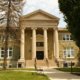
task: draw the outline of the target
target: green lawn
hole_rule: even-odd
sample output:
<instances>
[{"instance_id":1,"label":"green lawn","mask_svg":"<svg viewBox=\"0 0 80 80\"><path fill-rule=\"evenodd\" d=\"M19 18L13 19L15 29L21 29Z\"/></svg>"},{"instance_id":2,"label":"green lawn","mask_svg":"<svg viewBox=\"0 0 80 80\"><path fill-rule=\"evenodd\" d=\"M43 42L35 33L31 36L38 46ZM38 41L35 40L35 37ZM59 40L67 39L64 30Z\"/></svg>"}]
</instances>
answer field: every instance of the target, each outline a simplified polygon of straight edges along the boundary
<instances>
[{"instance_id":1,"label":"green lawn","mask_svg":"<svg viewBox=\"0 0 80 80\"><path fill-rule=\"evenodd\" d=\"M24 70L35 71L35 69L33 68L10 68L7 70Z\"/></svg>"},{"instance_id":2,"label":"green lawn","mask_svg":"<svg viewBox=\"0 0 80 80\"><path fill-rule=\"evenodd\" d=\"M71 68L55 68L58 70L66 72L71 72ZM80 68L72 68L72 72L80 72Z\"/></svg>"},{"instance_id":3,"label":"green lawn","mask_svg":"<svg viewBox=\"0 0 80 80\"><path fill-rule=\"evenodd\" d=\"M35 73L27 72L13 71L0 71L0 80L49 80L47 76L41 74Z\"/></svg>"}]
</instances>

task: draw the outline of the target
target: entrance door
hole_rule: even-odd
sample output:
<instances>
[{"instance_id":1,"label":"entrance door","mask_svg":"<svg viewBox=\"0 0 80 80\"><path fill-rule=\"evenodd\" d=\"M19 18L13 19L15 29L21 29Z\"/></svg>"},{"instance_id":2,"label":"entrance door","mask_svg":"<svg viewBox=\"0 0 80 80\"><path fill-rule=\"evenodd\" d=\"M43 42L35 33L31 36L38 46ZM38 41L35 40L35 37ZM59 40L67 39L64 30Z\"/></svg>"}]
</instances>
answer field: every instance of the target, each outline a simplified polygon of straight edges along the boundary
<instances>
[{"instance_id":1,"label":"entrance door","mask_svg":"<svg viewBox=\"0 0 80 80\"><path fill-rule=\"evenodd\" d=\"M44 58L44 52L42 51L37 51L36 54L36 58L39 60L43 60Z\"/></svg>"}]
</instances>

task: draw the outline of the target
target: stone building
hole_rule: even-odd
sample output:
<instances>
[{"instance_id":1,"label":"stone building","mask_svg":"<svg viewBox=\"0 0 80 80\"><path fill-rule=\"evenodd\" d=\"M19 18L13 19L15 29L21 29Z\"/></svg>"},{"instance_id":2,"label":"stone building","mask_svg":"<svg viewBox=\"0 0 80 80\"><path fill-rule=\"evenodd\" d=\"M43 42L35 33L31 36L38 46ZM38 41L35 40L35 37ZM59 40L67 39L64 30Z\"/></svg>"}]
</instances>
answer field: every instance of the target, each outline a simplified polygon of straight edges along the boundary
<instances>
[{"instance_id":1,"label":"stone building","mask_svg":"<svg viewBox=\"0 0 80 80\"><path fill-rule=\"evenodd\" d=\"M62 67L66 67L71 65L71 61L73 64L73 66L76 66L77 60L78 47L76 46L74 41L72 40L71 35L66 28L58 28L59 20L57 17L46 12L41 10L38 10L31 13L21 17L20 24L20 29L21 31L17 34L21 36L19 36L17 41L10 36L9 39L8 51L7 58L7 67L16 67L31 68L35 66L35 63L37 68L47 68ZM0 45L0 66L2 66L3 62L4 51L4 47L3 43L2 38L3 29L1 25L0 30L0 40L1 38Z\"/></svg>"}]
</instances>

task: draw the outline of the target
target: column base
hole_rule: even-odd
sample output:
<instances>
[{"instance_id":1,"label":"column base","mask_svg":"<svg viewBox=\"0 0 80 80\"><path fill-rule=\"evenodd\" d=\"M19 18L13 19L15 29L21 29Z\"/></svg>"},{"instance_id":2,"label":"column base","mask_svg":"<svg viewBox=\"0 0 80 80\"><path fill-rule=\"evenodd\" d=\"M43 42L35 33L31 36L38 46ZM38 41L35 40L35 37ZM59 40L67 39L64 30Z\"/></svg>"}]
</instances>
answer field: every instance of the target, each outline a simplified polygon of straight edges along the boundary
<instances>
[{"instance_id":1,"label":"column base","mask_svg":"<svg viewBox=\"0 0 80 80\"><path fill-rule=\"evenodd\" d=\"M18 59L17 68L25 68L25 60L24 59L20 59L19 61Z\"/></svg>"}]
</instances>

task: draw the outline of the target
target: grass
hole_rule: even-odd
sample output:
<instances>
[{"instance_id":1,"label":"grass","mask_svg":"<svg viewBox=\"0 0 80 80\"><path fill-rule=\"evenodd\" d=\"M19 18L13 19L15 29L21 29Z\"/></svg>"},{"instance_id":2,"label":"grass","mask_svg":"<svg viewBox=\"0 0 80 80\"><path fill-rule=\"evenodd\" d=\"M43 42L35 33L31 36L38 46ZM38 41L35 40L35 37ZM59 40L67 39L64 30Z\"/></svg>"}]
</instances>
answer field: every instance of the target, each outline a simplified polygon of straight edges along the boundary
<instances>
[{"instance_id":1,"label":"grass","mask_svg":"<svg viewBox=\"0 0 80 80\"><path fill-rule=\"evenodd\" d=\"M35 71L35 69L33 68L9 68L9 70L24 70Z\"/></svg>"},{"instance_id":2,"label":"grass","mask_svg":"<svg viewBox=\"0 0 80 80\"><path fill-rule=\"evenodd\" d=\"M0 80L49 80L47 76L42 74L34 73L30 72L26 72L14 71L0 71Z\"/></svg>"},{"instance_id":3,"label":"grass","mask_svg":"<svg viewBox=\"0 0 80 80\"><path fill-rule=\"evenodd\" d=\"M58 70L66 72L71 72L71 68L55 68ZM72 68L72 72L80 72L80 68Z\"/></svg>"}]
</instances>

